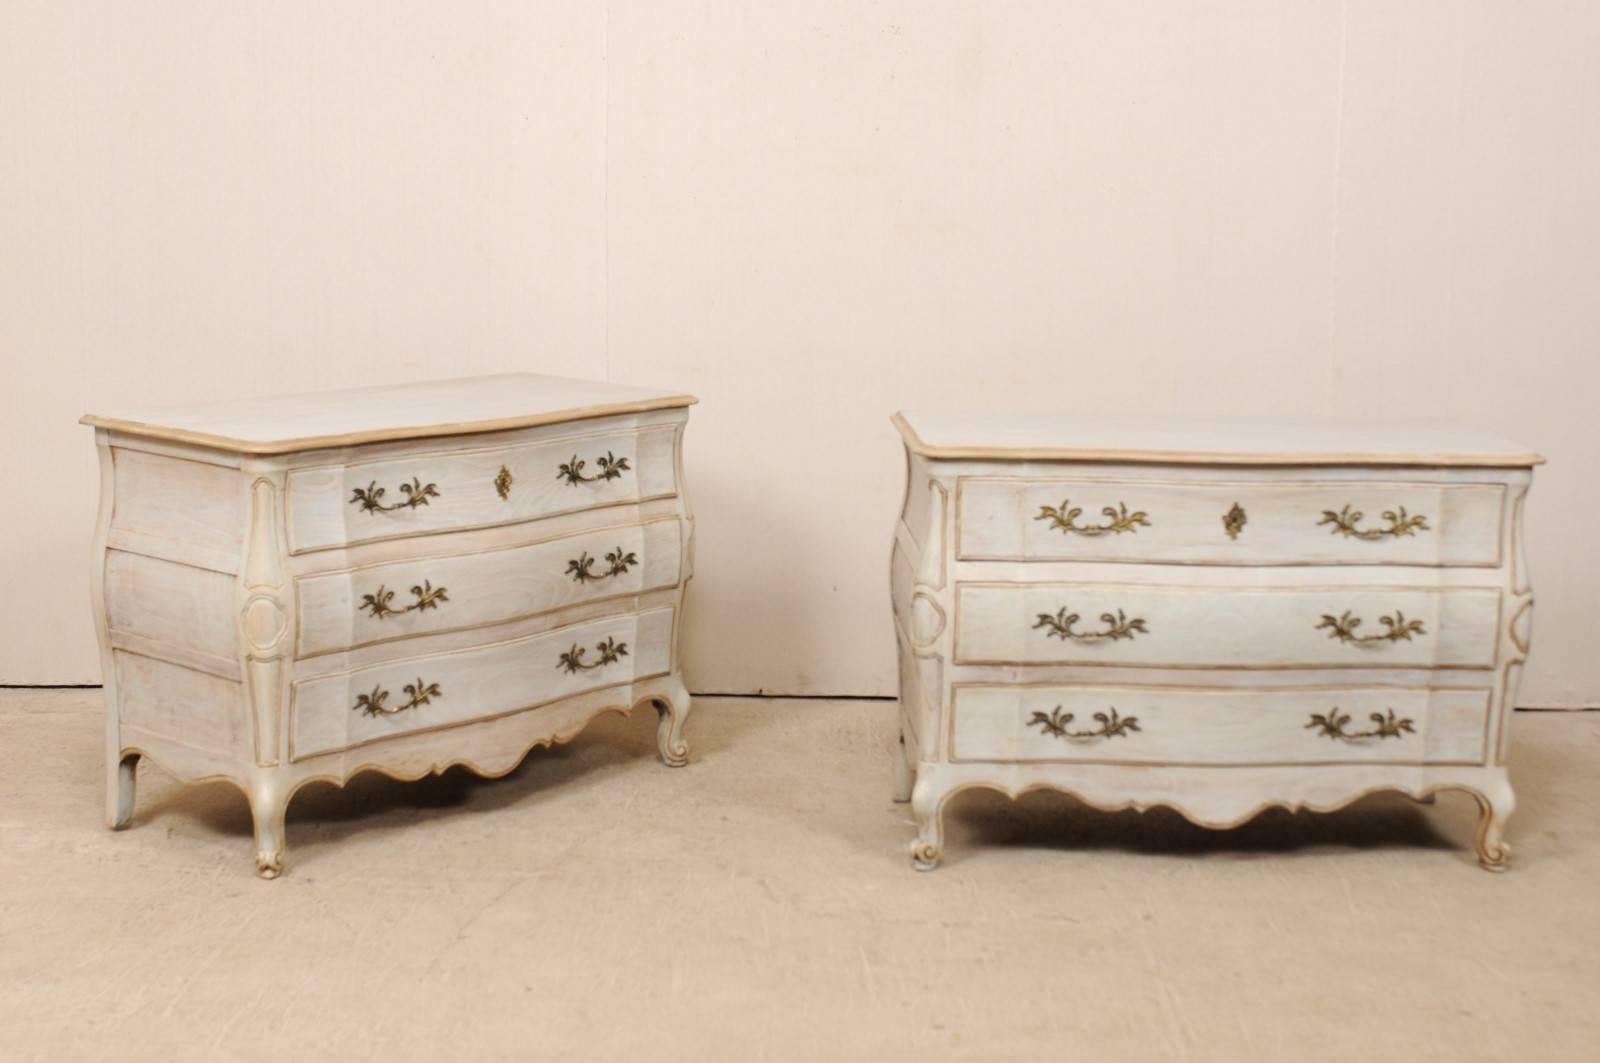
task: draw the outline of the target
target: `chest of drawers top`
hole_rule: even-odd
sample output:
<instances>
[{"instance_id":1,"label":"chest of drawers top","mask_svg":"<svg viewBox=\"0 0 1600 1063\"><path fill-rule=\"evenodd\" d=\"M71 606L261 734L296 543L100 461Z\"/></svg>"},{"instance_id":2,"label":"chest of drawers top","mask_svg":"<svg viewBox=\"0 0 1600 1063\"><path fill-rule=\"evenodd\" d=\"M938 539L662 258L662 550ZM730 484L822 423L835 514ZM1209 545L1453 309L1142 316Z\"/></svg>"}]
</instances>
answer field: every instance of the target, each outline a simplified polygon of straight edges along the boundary
<instances>
[{"instance_id":1,"label":"chest of drawers top","mask_svg":"<svg viewBox=\"0 0 1600 1063\"><path fill-rule=\"evenodd\" d=\"M930 459L1021 462L1025 461L1247 466L1393 466L1523 468L1543 464L1543 457L1512 442L1478 430L1446 424L1395 424L1307 420L1296 421L1186 422L1180 419L1103 418L1051 415L996 415L903 411L892 418L910 451Z\"/></svg>"},{"instance_id":2,"label":"chest of drawers top","mask_svg":"<svg viewBox=\"0 0 1600 1063\"><path fill-rule=\"evenodd\" d=\"M114 416L89 413L80 422L120 434L212 448L243 455L274 455L360 445L501 431L693 405L698 400L688 395L541 374L521 373L180 406L131 407Z\"/></svg>"}]
</instances>

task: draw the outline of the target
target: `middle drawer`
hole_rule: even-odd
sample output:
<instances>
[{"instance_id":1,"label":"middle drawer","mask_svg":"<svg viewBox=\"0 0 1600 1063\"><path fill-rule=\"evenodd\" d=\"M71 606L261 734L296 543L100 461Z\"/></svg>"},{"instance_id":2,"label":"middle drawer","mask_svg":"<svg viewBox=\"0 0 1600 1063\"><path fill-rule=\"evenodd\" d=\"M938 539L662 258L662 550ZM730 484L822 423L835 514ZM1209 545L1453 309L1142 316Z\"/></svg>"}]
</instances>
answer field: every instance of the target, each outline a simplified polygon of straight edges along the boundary
<instances>
[{"instance_id":1,"label":"middle drawer","mask_svg":"<svg viewBox=\"0 0 1600 1063\"><path fill-rule=\"evenodd\" d=\"M391 562L297 579L298 657L306 657L419 635L490 625L604 598L635 595L676 586L681 580L681 522L675 516L637 525L606 528L541 542L458 555Z\"/></svg>"},{"instance_id":2,"label":"middle drawer","mask_svg":"<svg viewBox=\"0 0 1600 1063\"><path fill-rule=\"evenodd\" d=\"M1500 617L1500 590L1480 587L1354 586L1307 586L1247 587L1095 583L962 583L957 586L954 642L956 664L1020 666L1058 664L1190 668L1494 668Z\"/></svg>"}]
</instances>

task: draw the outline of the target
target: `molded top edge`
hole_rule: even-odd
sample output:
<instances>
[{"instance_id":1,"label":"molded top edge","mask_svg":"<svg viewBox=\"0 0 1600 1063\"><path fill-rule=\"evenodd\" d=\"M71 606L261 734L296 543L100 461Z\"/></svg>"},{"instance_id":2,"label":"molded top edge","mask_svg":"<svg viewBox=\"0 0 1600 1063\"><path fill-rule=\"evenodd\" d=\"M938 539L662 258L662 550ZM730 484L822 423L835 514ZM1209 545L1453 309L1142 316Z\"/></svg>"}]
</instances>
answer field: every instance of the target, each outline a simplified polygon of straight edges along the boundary
<instances>
[{"instance_id":1,"label":"molded top edge","mask_svg":"<svg viewBox=\"0 0 1600 1063\"><path fill-rule=\"evenodd\" d=\"M134 408L112 415L86 414L79 422L101 429L244 454L265 455L402 440L500 431L592 418L689 406L698 401L693 396L613 384L529 373L489 376L166 407Z\"/></svg>"},{"instance_id":2,"label":"molded top edge","mask_svg":"<svg viewBox=\"0 0 1600 1063\"><path fill-rule=\"evenodd\" d=\"M1307 420L1296 422L1240 421L1199 422L1176 419L1116 419L1029 415L1012 416L899 411L891 418L910 451L929 458L952 460L1051 461L1229 465L1387 465L1526 468L1545 463L1543 456L1492 435L1457 426L1433 423L1391 424Z\"/></svg>"}]
</instances>

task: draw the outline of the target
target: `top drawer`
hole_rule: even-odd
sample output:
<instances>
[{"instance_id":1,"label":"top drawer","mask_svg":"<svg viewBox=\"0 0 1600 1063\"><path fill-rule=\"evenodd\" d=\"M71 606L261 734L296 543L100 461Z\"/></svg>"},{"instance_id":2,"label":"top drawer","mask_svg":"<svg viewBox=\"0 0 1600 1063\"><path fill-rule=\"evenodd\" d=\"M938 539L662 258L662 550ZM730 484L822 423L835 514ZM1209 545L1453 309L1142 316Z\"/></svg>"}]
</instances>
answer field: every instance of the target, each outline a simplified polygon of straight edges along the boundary
<instances>
[{"instance_id":1,"label":"top drawer","mask_svg":"<svg viewBox=\"0 0 1600 1063\"><path fill-rule=\"evenodd\" d=\"M957 487L957 554L962 560L1140 562L1243 565L1320 564L1374 564L1496 567L1500 564L1504 485L1397 482L1177 482L1122 480L962 477Z\"/></svg>"},{"instance_id":2,"label":"top drawer","mask_svg":"<svg viewBox=\"0 0 1600 1063\"><path fill-rule=\"evenodd\" d=\"M291 554L386 539L514 523L564 513L675 495L674 441L677 425L584 432L502 447L478 447L291 471L288 476L287 515Z\"/></svg>"}]
</instances>

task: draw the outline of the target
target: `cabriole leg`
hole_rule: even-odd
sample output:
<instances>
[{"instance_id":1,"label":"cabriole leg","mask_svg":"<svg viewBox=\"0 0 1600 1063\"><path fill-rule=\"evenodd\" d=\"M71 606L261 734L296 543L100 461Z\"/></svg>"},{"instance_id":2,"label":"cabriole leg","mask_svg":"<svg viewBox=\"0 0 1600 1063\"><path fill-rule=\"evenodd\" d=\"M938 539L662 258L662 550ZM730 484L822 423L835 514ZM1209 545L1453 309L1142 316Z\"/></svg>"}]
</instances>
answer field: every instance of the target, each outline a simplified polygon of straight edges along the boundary
<instances>
[{"instance_id":1,"label":"cabriole leg","mask_svg":"<svg viewBox=\"0 0 1600 1063\"><path fill-rule=\"evenodd\" d=\"M680 767L688 763L688 748L683 736L684 725L690 710L691 699L687 690L680 680L674 678L669 693L654 698L654 703L660 715L657 732L658 749L662 760L667 766Z\"/></svg>"},{"instance_id":2,"label":"cabriole leg","mask_svg":"<svg viewBox=\"0 0 1600 1063\"><path fill-rule=\"evenodd\" d=\"M285 843L285 829L286 809L284 800L276 784L272 780L258 781L253 790L250 802L257 850L256 859L257 874L264 879L273 879L282 874Z\"/></svg>"},{"instance_id":3,"label":"cabriole leg","mask_svg":"<svg viewBox=\"0 0 1600 1063\"><path fill-rule=\"evenodd\" d=\"M895 778L894 801L898 803L911 801L915 775L903 730L899 736L894 756Z\"/></svg>"},{"instance_id":4,"label":"cabriole leg","mask_svg":"<svg viewBox=\"0 0 1600 1063\"><path fill-rule=\"evenodd\" d=\"M932 780L925 777L918 780L913 789L911 800L912 813L919 827L919 834L911 849L914 868L920 871L931 871L941 862L943 852L942 812L945 794L936 790Z\"/></svg>"},{"instance_id":5,"label":"cabriole leg","mask_svg":"<svg viewBox=\"0 0 1600 1063\"><path fill-rule=\"evenodd\" d=\"M1476 841L1477 856L1481 866L1489 871L1502 872L1508 869L1511 847L1503 839L1504 830L1515 804L1512 791L1508 783L1495 788L1489 793L1473 792L1479 807L1479 820Z\"/></svg>"},{"instance_id":6,"label":"cabriole leg","mask_svg":"<svg viewBox=\"0 0 1600 1063\"><path fill-rule=\"evenodd\" d=\"M113 759L107 766L106 817L108 826L113 829L123 829L131 821L136 795L136 772L140 756L135 752L118 757L112 754Z\"/></svg>"}]
</instances>

